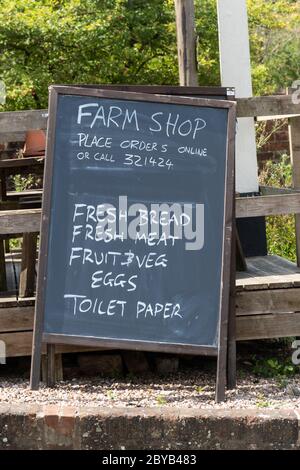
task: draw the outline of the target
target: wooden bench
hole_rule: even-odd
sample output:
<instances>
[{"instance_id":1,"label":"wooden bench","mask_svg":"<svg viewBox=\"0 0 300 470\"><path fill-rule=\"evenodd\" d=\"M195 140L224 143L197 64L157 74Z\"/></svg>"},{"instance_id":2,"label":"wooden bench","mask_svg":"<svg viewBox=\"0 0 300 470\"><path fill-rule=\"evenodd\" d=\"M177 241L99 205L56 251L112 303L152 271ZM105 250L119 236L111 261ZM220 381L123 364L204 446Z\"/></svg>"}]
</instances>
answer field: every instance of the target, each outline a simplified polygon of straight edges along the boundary
<instances>
[{"instance_id":1,"label":"wooden bench","mask_svg":"<svg viewBox=\"0 0 300 470\"><path fill-rule=\"evenodd\" d=\"M272 256L252 257L247 259L247 272L241 272L237 273L236 287L236 340L243 340L286 337L300 335L300 269L296 264L289 261L278 256Z\"/></svg>"}]
</instances>

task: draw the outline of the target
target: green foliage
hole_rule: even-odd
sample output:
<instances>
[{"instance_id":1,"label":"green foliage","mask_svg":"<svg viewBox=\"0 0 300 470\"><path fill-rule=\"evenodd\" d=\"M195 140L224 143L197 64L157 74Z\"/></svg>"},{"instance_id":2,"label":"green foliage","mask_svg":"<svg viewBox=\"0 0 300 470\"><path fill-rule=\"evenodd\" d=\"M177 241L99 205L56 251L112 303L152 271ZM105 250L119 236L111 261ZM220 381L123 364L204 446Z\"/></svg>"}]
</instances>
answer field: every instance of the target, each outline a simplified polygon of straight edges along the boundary
<instances>
[{"instance_id":1,"label":"green foliage","mask_svg":"<svg viewBox=\"0 0 300 470\"><path fill-rule=\"evenodd\" d=\"M16 249L20 249L22 246L22 242L20 238L16 238L18 239L10 239L9 242L9 246L10 250Z\"/></svg>"},{"instance_id":2,"label":"green foliage","mask_svg":"<svg viewBox=\"0 0 300 470\"><path fill-rule=\"evenodd\" d=\"M268 245L268 250L270 254L274 254L283 257L292 261L296 261L296 247L295 228L294 217L291 215L282 215L284 216L270 217L267 218L267 229L266 229Z\"/></svg>"},{"instance_id":3,"label":"green foliage","mask_svg":"<svg viewBox=\"0 0 300 470\"><path fill-rule=\"evenodd\" d=\"M0 8L0 47L2 51L0 59L0 77L5 81L8 91L6 109L39 108L47 106L48 84L55 83L174 83L174 79L177 75L174 41L174 12L170 7L171 1L165 2L154 0L147 2L140 0L18 0L2 0Z\"/></svg>"},{"instance_id":4,"label":"green foliage","mask_svg":"<svg viewBox=\"0 0 300 470\"><path fill-rule=\"evenodd\" d=\"M167 400L162 395L158 395L156 398L156 400L159 406L160 404L161 406L167 404Z\"/></svg>"},{"instance_id":5,"label":"green foliage","mask_svg":"<svg viewBox=\"0 0 300 470\"><path fill-rule=\"evenodd\" d=\"M282 155L282 156L278 162L271 161L267 161L263 169L260 174L260 183L267 186L278 187L284 187L288 188L292 186L292 167L290 162L290 158L286 155Z\"/></svg>"},{"instance_id":6,"label":"green foliage","mask_svg":"<svg viewBox=\"0 0 300 470\"><path fill-rule=\"evenodd\" d=\"M253 86L256 95L270 93L281 87L291 86L292 82L300 77L300 37L299 30L300 12L298 0L275 0L271 1L259 0L248 0L249 24L251 53Z\"/></svg>"},{"instance_id":7,"label":"green foliage","mask_svg":"<svg viewBox=\"0 0 300 470\"><path fill-rule=\"evenodd\" d=\"M290 359L283 359L279 361L277 358L270 358L266 359L255 359L253 369L253 373L260 377L269 378L276 378L281 379L292 376L296 373L296 367L292 364Z\"/></svg>"},{"instance_id":8,"label":"green foliage","mask_svg":"<svg viewBox=\"0 0 300 470\"><path fill-rule=\"evenodd\" d=\"M42 183L41 178L36 176L32 174L25 176L20 175L16 175L12 177L15 190L19 192L27 190L32 189L40 188Z\"/></svg>"},{"instance_id":9,"label":"green foliage","mask_svg":"<svg viewBox=\"0 0 300 470\"><path fill-rule=\"evenodd\" d=\"M220 84L219 55L218 37L217 2L210 0L195 0L195 17L197 40L197 57L199 68L199 83L203 85L211 86Z\"/></svg>"},{"instance_id":10,"label":"green foliage","mask_svg":"<svg viewBox=\"0 0 300 470\"><path fill-rule=\"evenodd\" d=\"M111 400L115 400L115 396L113 391L111 390L107 390L107 398Z\"/></svg>"},{"instance_id":11,"label":"green foliage","mask_svg":"<svg viewBox=\"0 0 300 470\"><path fill-rule=\"evenodd\" d=\"M294 215L283 215L281 216L271 216L266 218L266 229L268 248L268 253L278 255L294 261L296 260L296 247L295 226ZM279 162L268 161L260 175L260 184L262 185L276 187L291 187L292 183L292 168L288 157L284 154Z\"/></svg>"},{"instance_id":12,"label":"green foliage","mask_svg":"<svg viewBox=\"0 0 300 470\"><path fill-rule=\"evenodd\" d=\"M261 392L259 395L258 393L256 405L259 408L266 408L270 406L270 402L268 400L267 401L265 397Z\"/></svg>"},{"instance_id":13,"label":"green foliage","mask_svg":"<svg viewBox=\"0 0 300 470\"><path fill-rule=\"evenodd\" d=\"M255 123L256 135L256 146L258 150L262 149L270 140L272 136L289 124L287 119L273 119L272 122L272 127L269 126L270 122L269 120L262 121L258 121Z\"/></svg>"},{"instance_id":14,"label":"green foliage","mask_svg":"<svg viewBox=\"0 0 300 470\"><path fill-rule=\"evenodd\" d=\"M47 107L48 85L55 83L109 83L178 84L178 78L174 0L0 0L0 77L7 85L7 104L1 109L10 110ZM297 1L285 0L266 1L262 0L248 0L249 23L254 89L256 94L271 92L279 87L290 85L292 81L300 76L299 11ZM195 0L197 43L197 51L199 66L199 82L204 85L216 85L220 83L216 0Z\"/></svg>"}]
</instances>

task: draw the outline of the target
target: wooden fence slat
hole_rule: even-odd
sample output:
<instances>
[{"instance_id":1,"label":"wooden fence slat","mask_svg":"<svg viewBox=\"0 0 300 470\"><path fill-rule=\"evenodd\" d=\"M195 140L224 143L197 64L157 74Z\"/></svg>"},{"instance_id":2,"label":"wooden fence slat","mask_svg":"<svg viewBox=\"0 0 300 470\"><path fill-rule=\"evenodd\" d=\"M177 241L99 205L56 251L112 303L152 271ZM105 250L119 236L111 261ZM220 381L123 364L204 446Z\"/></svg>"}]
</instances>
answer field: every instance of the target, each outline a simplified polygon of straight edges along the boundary
<instances>
[{"instance_id":1,"label":"wooden fence slat","mask_svg":"<svg viewBox=\"0 0 300 470\"><path fill-rule=\"evenodd\" d=\"M247 291L237 292L236 299L236 314L237 316L270 314L300 312L300 289L296 288L286 288L282 289L272 289L253 291Z\"/></svg>"},{"instance_id":2,"label":"wooden fence slat","mask_svg":"<svg viewBox=\"0 0 300 470\"><path fill-rule=\"evenodd\" d=\"M236 218L263 216L271 215L290 214L300 213L300 193L296 193L294 194L280 194L264 196L246 197L240 197L236 198Z\"/></svg>"},{"instance_id":3,"label":"wooden fence slat","mask_svg":"<svg viewBox=\"0 0 300 470\"><path fill-rule=\"evenodd\" d=\"M10 296L6 297L0 297L0 311L1 313L1 309L17 307L21 307L34 306L35 302L35 298L33 297L22 299L18 299L14 296Z\"/></svg>"},{"instance_id":4,"label":"wooden fence slat","mask_svg":"<svg viewBox=\"0 0 300 470\"><path fill-rule=\"evenodd\" d=\"M20 234L28 232L39 232L40 228L41 214L41 209L19 209L21 210L4 211L0 211L0 235L13 234Z\"/></svg>"},{"instance_id":5,"label":"wooden fence slat","mask_svg":"<svg viewBox=\"0 0 300 470\"><path fill-rule=\"evenodd\" d=\"M34 313L34 306L28 306L26 307L20 307L0 308L0 332L2 333L6 332L25 331L33 331Z\"/></svg>"},{"instance_id":6,"label":"wooden fence slat","mask_svg":"<svg viewBox=\"0 0 300 470\"><path fill-rule=\"evenodd\" d=\"M34 157L18 158L6 159L0 160L0 168L2 169L6 169L17 168L18 171L21 167L30 167L38 165L43 165L44 163L44 158L45 157L41 156L39 157Z\"/></svg>"},{"instance_id":7,"label":"wooden fence slat","mask_svg":"<svg viewBox=\"0 0 300 470\"><path fill-rule=\"evenodd\" d=\"M237 329L237 340L248 340L259 339L276 338L294 336L300 336L300 312L295 313L282 313L267 315L238 316L236 325Z\"/></svg>"},{"instance_id":8,"label":"wooden fence slat","mask_svg":"<svg viewBox=\"0 0 300 470\"><path fill-rule=\"evenodd\" d=\"M25 132L7 132L9 133L0 132L0 143L20 142L25 142L25 138L26 134Z\"/></svg>"},{"instance_id":9,"label":"wooden fence slat","mask_svg":"<svg viewBox=\"0 0 300 470\"><path fill-rule=\"evenodd\" d=\"M27 356L31 356L32 348L32 339L33 331L26 331L24 332L20 332L0 333L0 341L4 341L6 346L6 356L9 357ZM56 345L56 350L57 354L63 353L67 353L91 351L96 351L107 350L107 348L92 348L80 346L64 345ZM43 354L46 354L46 346L44 343L43 348Z\"/></svg>"},{"instance_id":10,"label":"wooden fence slat","mask_svg":"<svg viewBox=\"0 0 300 470\"><path fill-rule=\"evenodd\" d=\"M2 112L0 114L0 125L1 133L20 133L35 129L41 129L45 130L47 128L47 124L48 110L28 110L24 111Z\"/></svg>"},{"instance_id":11,"label":"wooden fence slat","mask_svg":"<svg viewBox=\"0 0 300 470\"><path fill-rule=\"evenodd\" d=\"M237 117L254 117L267 116L286 117L289 115L300 115L300 104L294 104L290 95L275 95L273 96L261 96L246 98L241 98L237 99Z\"/></svg>"},{"instance_id":12,"label":"wooden fence slat","mask_svg":"<svg viewBox=\"0 0 300 470\"><path fill-rule=\"evenodd\" d=\"M300 115L300 104L294 104L290 95L280 95L276 96L262 96L246 98L241 98L237 99L237 117L283 116L283 117ZM32 129L41 129L45 130L47 126L47 122L48 110L35 110L8 112L0 112L0 142L7 141L13 141L17 138L23 140L25 131Z\"/></svg>"},{"instance_id":13,"label":"wooden fence slat","mask_svg":"<svg viewBox=\"0 0 300 470\"><path fill-rule=\"evenodd\" d=\"M266 196L248 197L240 197L236 198L236 218L251 217L267 215L291 214L300 213L300 193L293 194L282 194ZM0 211L0 234L4 235L12 233L34 232L38 232L40 228L41 209L21 209L23 210L7 211Z\"/></svg>"}]
</instances>

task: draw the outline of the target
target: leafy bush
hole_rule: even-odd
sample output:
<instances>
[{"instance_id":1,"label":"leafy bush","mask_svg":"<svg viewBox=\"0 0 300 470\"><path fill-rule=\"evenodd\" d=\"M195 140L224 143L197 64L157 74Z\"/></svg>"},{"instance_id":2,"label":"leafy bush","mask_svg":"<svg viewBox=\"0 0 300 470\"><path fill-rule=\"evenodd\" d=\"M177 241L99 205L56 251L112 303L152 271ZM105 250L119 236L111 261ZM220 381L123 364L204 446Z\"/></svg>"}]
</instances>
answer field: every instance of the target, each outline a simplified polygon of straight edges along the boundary
<instances>
[{"instance_id":1,"label":"leafy bush","mask_svg":"<svg viewBox=\"0 0 300 470\"><path fill-rule=\"evenodd\" d=\"M0 0L0 79L5 82L7 90L7 102L0 110L11 110L47 107L49 85L55 83L73 84L82 83L178 84L178 72L174 0ZM255 94L271 93L281 87L289 85L300 76L300 39L299 30L300 14L297 0L248 0L249 25L253 86ZM220 85L217 14L216 0L195 0L197 52L199 67L199 83L203 85Z\"/></svg>"},{"instance_id":2,"label":"leafy bush","mask_svg":"<svg viewBox=\"0 0 300 470\"><path fill-rule=\"evenodd\" d=\"M280 360L280 361L276 358L270 358L268 359L255 359L253 369L253 373L261 377L270 378L282 378L291 376L296 373L296 367L292 364L290 359Z\"/></svg>"},{"instance_id":3,"label":"leafy bush","mask_svg":"<svg viewBox=\"0 0 300 470\"><path fill-rule=\"evenodd\" d=\"M270 216L266 218L266 229L268 248L268 252L271 254L275 254L286 258L292 261L296 261L296 247L295 224L294 215L283 215L281 216ZM268 161L261 172L259 180L261 185L277 187L292 187L292 169L289 157L283 154L279 162Z\"/></svg>"}]
</instances>

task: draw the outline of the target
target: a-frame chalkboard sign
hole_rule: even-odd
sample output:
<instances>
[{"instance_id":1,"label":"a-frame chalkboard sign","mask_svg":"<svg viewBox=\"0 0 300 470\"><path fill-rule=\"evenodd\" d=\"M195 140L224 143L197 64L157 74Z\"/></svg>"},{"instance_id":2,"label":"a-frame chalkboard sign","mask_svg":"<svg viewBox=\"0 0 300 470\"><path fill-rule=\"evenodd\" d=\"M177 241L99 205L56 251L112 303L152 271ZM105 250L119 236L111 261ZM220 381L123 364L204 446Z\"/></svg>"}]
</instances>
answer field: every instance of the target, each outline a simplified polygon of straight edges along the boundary
<instances>
[{"instance_id":1,"label":"a-frame chalkboard sign","mask_svg":"<svg viewBox=\"0 0 300 470\"><path fill-rule=\"evenodd\" d=\"M234 172L235 103L228 101L65 86L52 86L50 90L49 114L42 216L41 240L30 388L39 388L42 344L68 344L218 356L216 396L217 401L224 399L226 379L227 330L229 303Z\"/></svg>"}]
</instances>

